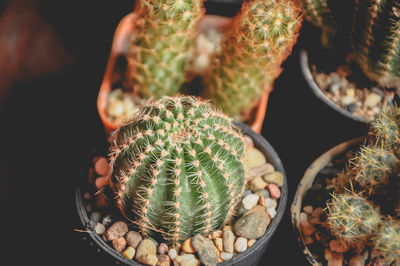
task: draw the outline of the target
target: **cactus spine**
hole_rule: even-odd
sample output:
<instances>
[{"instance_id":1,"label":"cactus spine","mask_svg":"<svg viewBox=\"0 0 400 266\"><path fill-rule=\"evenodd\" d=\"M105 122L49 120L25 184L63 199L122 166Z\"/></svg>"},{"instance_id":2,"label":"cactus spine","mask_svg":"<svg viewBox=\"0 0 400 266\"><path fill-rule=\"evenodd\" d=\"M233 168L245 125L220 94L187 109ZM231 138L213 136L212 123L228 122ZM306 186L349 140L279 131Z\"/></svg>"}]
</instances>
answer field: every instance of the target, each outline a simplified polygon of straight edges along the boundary
<instances>
[{"instance_id":1,"label":"cactus spine","mask_svg":"<svg viewBox=\"0 0 400 266\"><path fill-rule=\"evenodd\" d=\"M395 220L391 217L387 217L387 219L382 223L373 239L372 238L373 243L373 247L376 252L384 258L385 265L400 265L400 222L397 220Z\"/></svg>"},{"instance_id":2,"label":"cactus spine","mask_svg":"<svg viewBox=\"0 0 400 266\"><path fill-rule=\"evenodd\" d=\"M145 98L159 98L164 95L171 96L178 93L185 79L185 71L194 40L197 32L196 27L197 23L203 14L203 0L139 0L136 4L134 13L137 15L137 19L128 57L128 67L131 78L132 85L135 92Z\"/></svg>"},{"instance_id":3,"label":"cactus spine","mask_svg":"<svg viewBox=\"0 0 400 266\"><path fill-rule=\"evenodd\" d=\"M232 120L225 115L217 111L208 103L189 96L180 97L163 97L159 101L146 105L131 123L121 126L114 136L114 143L111 155L112 172L111 177L111 186L115 192L117 205L125 216L136 223L143 233L154 235L157 231L170 243L177 243L198 233L206 235L223 224L231 216L244 188L245 181L244 156L244 138L238 129L232 124Z\"/></svg>"},{"instance_id":4,"label":"cactus spine","mask_svg":"<svg viewBox=\"0 0 400 266\"><path fill-rule=\"evenodd\" d=\"M358 63L363 71L370 79L375 81L382 87L393 87L400 89L400 0L383 0L365 1L355 0L355 11L353 25L352 44L356 62Z\"/></svg>"},{"instance_id":5,"label":"cactus spine","mask_svg":"<svg viewBox=\"0 0 400 266\"><path fill-rule=\"evenodd\" d=\"M234 27L223 42L221 52L215 59L205 80L206 95L215 105L219 107L230 116L235 118L244 117L249 110L266 90L270 90L274 81L281 71L281 65L290 53L293 45L296 41L301 22L300 10L292 1L274 0L267 1L259 0L252 0L243 4L241 11L234 19Z\"/></svg>"}]
</instances>

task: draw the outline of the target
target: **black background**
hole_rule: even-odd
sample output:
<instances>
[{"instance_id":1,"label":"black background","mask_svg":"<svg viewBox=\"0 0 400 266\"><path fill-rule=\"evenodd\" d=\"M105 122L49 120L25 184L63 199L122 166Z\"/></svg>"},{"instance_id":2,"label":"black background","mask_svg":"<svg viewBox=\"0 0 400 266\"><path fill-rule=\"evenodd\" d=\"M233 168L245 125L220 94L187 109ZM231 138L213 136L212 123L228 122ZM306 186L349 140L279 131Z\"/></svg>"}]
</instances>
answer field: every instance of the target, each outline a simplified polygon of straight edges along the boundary
<instances>
[{"instance_id":1,"label":"black background","mask_svg":"<svg viewBox=\"0 0 400 266\"><path fill-rule=\"evenodd\" d=\"M128 0L110 1L43 1L38 1L41 14L55 30L69 51L74 54L77 60L61 72L32 80L14 84L7 102L0 112L1 129L0 158L4 166L1 176L7 192L1 198L1 228L2 254L11 259L5 265L24 265L38 261L43 265L113 265L109 257L100 255L87 242L81 241L84 234L73 230L81 228L75 208L74 190L79 180L79 169L90 150L105 135L96 108L97 95L104 72L115 28L122 17L133 9L134 3ZM298 183L308 165L322 153L336 144L366 133L366 127L343 117L326 106L313 95L302 75L299 63L298 52L312 41L302 30L292 53L283 65L284 70L275 83L274 89L270 96L266 116L261 134L270 142L280 156L287 174L289 196L285 214L260 265L308 265L299 247L290 221L289 210ZM234 15L240 4L217 4L210 0L206 4L207 12ZM7 0L0 7L6 6ZM7 259L1 256L0 260Z\"/></svg>"}]
</instances>

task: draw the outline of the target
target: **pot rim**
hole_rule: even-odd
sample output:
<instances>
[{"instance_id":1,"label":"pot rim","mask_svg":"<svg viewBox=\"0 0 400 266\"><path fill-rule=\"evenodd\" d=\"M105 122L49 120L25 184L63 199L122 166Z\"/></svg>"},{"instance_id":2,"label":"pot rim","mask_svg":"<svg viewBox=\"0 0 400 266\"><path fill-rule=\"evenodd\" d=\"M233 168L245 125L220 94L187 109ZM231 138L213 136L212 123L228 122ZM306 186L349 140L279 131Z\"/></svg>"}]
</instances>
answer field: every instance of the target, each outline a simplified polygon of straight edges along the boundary
<instances>
[{"instance_id":1,"label":"pot rim","mask_svg":"<svg viewBox=\"0 0 400 266\"><path fill-rule=\"evenodd\" d=\"M236 265L251 256L257 255L257 251L264 249L276 231L284 215L287 203L288 189L286 173L281 160L275 150L265 138L252 130L249 126L239 121L234 121L234 124L240 128L245 134L252 138L255 147L260 149L266 157L268 162L274 166L276 170L282 173L284 177L284 183L281 188L281 198L280 196L276 215L267 228L266 232L255 242L255 244L234 258L217 265L225 266L230 265ZM83 227L89 234L92 240L103 250L119 262L125 263L127 265L132 265L136 266L143 265L134 260L128 259L116 251L102 239L99 235L88 228L89 220L83 201L81 186L77 186L75 189L75 199L77 212Z\"/></svg>"},{"instance_id":2,"label":"pot rim","mask_svg":"<svg viewBox=\"0 0 400 266\"><path fill-rule=\"evenodd\" d=\"M308 52L307 50L303 48L304 49L300 49L299 59L300 63L300 67L303 75L305 79L315 96L325 103L332 109L338 112L342 115L355 121L360 122L366 124L368 124L368 122L365 118L361 118L354 115L348 111L343 109L337 105L337 104L332 101L324 94L316 83L312 75L310 68L309 61Z\"/></svg>"},{"instance_id":3,"label":"pot rim","mask_svg":"<svg viewBox=\"0 0 400 266\"><path fill-rule=\"evenodd\" d=\"M303 176L298 185L293 201L291 205L290 210L291 223L296 235L299 245L310 264L314 266L320 266L319 262L315 259L305 243L304 242L304 237L302 233L300 222L300 214L302 209L302 205L303 199L307 192L311 187L316 177L321 170L330 162L336 157L340 154L347 151L351 146L359 145L366 140L366 136L354 138L336 145L331 148L322 154L316 159L312 162L310 166L305 171Z\"/></svg>"}]
</instances>

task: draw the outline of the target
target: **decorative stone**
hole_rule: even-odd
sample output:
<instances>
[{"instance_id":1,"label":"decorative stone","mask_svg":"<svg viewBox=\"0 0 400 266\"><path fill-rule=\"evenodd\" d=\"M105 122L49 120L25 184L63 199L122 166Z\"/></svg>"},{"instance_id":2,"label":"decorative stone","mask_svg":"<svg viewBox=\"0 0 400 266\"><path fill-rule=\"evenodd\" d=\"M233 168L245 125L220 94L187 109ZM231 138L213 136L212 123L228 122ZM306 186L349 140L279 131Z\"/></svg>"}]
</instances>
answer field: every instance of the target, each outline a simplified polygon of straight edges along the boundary
<instances>
[{"instance_id":1,"label":"decorative stone","mask_svg":"<svg viewBox=\"0 0 400 266\"><path fill-rule=\"evenodd\" d=\"M249 239L247 243L247 244L248 249L250 247L256 243L256 239Z\"/></svg>"},{"instance_id":2,"label":"decorative stone","mask_svg":"<svg viewBox=\"0 0 400 266\"><path fill-rule=\"evenodd\" d=\"M134 250L136 249L130 246L129 246L122 252L120 253L125 257L129 259L133 259L135 255L136 250Z\"/></svg>"},{"instance_id":3,"label":"decorative stone","mask_svg":"<svg viewBox=\"0 0 400 266\"><path fill-rule=\"evenodd\" d=\"M97 234L102 235L105 231L106 229L104 225L100 223L97 223L94 229L94 230Z\"/></svg>"},{"instance_id":4,"label":"decorative stone","mask_svg":"<svg viewBox=\"0 0 400 266\"><path fill-rule=\"evenodd\" d=\"M343 264L343 257L344 259L343 253L340 253L332 252L328 249L325 249L325 258L328 262L327 266L342 266Z\"/></svg>"},{"instance_id":5,"label":"decorative stone","mask_svg":"<svg viewBox=\"0 0 400 266\"><path fill-rule=\"evenodd\" d=\"M256 206L259 199L259 196L255 194L249 194L251 195L247 195L242 201L243 207L247 210L249 210L255 206Z\"/></svg>"},{"instance_id":6,"label":"decorative stone","mask_svg":"<svg viewBox=\"0 0 400 266\"><path fill-rule=\"evenodd\" d=\"M246 135L244 138L245 142L246 148L252 148L254 147L254 143L252 139L251 137L250 139L250 137Z\"/></svg>"},{"instance_id":7,"label":"decorative stone","mask_svg":"<svg viewBox=\"0 0 400 266\"><path fill-rule=\"evenodd\" d=\"M101 218L101 214L98 212L95 211L91 213L90 216L90 220L94 223L96 224L100 222Z\"/></svg>"},{"instance_id":8,"label":"decorative stone","mask_svg":"<svg viewBox=\"0 0 400 266\"><path fill-rule=\"evenodd\" d=\"M195 253L195 250L192 245L192 238L189 238L185 240L182 245L182 249L185 253L189 253L191 254Z\"/></svg>"},{"instance_id":9,"label":"decorative stone","mask_svg":"<svg viewBox=\"0 0 400 266\"><path fill-rule=\"evenodd\" d=\"M221 238L215 238L214 241L214 243L218 250L222 252L223 250L223 239Z\"/></svg>"},{"instance_id":10,"label":"decorative stone","mask_svg":"<svg viewBox=\"0 0 400 266\"><path fill-rule=\"evenodd\" d=\"M263 178L265 182L275 184L280 187L284 184L284 177L282 173L278 171L275 171L264 175Z\"/></svg>"},{"instance_id":11,"label":"decorative stone","mask_svg":"<svg viewBox=\"0 0 400 266\"><path fill-rule=\"evenodd\" d=\"M158 259L156 255L156 246L153 240L147 238L143 240L139 243L139 244L136 251L136 259L140 262L147 265L156 265L158 260Z\"/></svg>"},{"instance_id":12,"label":"decorative stone","mask_svg":"<svg viewBox=\"0 0 400 266\"><path fill-rule=\"evenodd\" d=\"M276 213L277 213L275 208L267 208L266 210L271 219L275 217Z\"/></svg>"},{"instance_id":13,"label":"decorative stone","mask_svg":"<svg viewBox=\"0 0 400 266\"><path fill-rule=\"evenodd\" d=\"M279 188L276 184L271 184L267 185L267 188L270 194L271 198L275 198L276 199L280 198L281 194L281 192Z\"/></svg>"},{"instance_id":14,"label":"decorative stone","mask_svg":"<svg viewBox=\"0 0 400 266\"><path fill-rule=\"evenodd\" d=\"M381 96L375 93L372 93L368 95L367 96L364 103L365 106L372 107L376 106L381 100L382 98Z\"/></svg>"},{"instance_id":15,"label":"decorative stone","mask_svg":"<svg viewBox=\"0 0 400 266\"><path fill-rule=\"evenodd\" d=\"M230 260L233 256L233 255L232 253L222 252L221 253L221 259L224 261Z\"/></svg>"},{"instance_id":16,"label":"decorative stone","mask_svg":"<svg viewBox=\"0 0 400 266\"><path fill-rule=\"evenodd\" d=\"M102 157L100 157L95 163L94 168L96 173L100 176L106 176L109 170L109 165L106 158Z\"/></svg>"},{"instance_id":17,"label":"decorative stone","mask_svg":"<svg viewBox=\"0 0 400 266\"><path fill-rule=\"evenodd\" d=\"M276 209L277 205L277 200L272 198L267 198L264 200L264 204L267 209L270 208Z\"/></svg>"},{"instance_id":18,"label":"decorative stone","mask_svg":"<svg viewBox=\"0 0 400 266\"><path fill-rule=\"evenodd\" d=\"M197 253L202 263L207 266L212 266L217 265L218 261L218 253L216 248L213 244L213 241L212 241L205 237L200 234L196 234L192 239L192 243L193 247Z\"/></svg>"},{"instance_id":19,"label":"decorative stone","mask_svg":"<svg viewBox=\"0 0 400 266\"><path fill-rule=\"evenodd\" d=\"M249 188L254 192L256 192L263 189L267 186L267 183L262 179L263 178L259 176L252 179L248 182Z\"/></svg>"},{"instance_id":20,"label":"decorative stone","mask_svg":"<svg viewBox=\"0 0 400 266\"><path fill-rule=\"evenodd\" d=\"M239 253L244 252L247 248L247 239L243 237L238 237L235 242L234 247L235 245L235 251Z\"/></svg>"},{"instance_id":21,"label":"decorative stone","mask_svg":"<svg viewBox=\"0 0 400 266\"><path fill-rule=\"evenodd\" d=\"M113 224L105 231L104 235L107 240L108 241L109 241L123 237L128 231L128 227L126 223L122 221L118 221Z\"/></svg>"},{"instance_id":22,"label":"decorative stone","mask_svg":"<svg viewBox=\"0 0 400 266\"><path fill-rule=\"evenodd\" d=\"M258 205L251 210L246 213L234 223L234 230L237 235L250 239L256 239L263 235L267 228L270 223L270 218L266 212L264 207Z\"/></svg>"},{"instance_id":23,"label":"decorative stone","mask_svg":"<svg viewBox=\"0 0 400 266\"><path fill-rule=\"evenodd\" d=\"M112 240L112 244L114 248L117 252L120 252L124 250L126 246L127 243L125 238L124 237L120 237L122 238Z\"/></svg>"},{"instance_id":24,"label":"decorative stone","mask_svg":"<svg viewBox=\"0 0 400 266\"><path fill-rule=\"evenodd\" d=\"M171 260L175 260L175 259L177 256L177 251L173 248L172 248L168 250L168 254L171 259Z\"/></svg>"},{"instance_id":25,"label":"decorative stone","mask_svg":"<svg viewBox=\"0 0 400 266\"><path fill-rule=\"evenodd\" d=\"M102 224L107 228L112 224L114 220L113 219L111 215L106 215L102 220Z\"/></svg>"},{"instance_id":26,"label":"decorative stone","mask_svg":"<svg viewBox=\"0 0 400 266\"><path fill-rule=\"evenodd\" d=\"M125 237L127 241L128 245L136 249L138 245L142 240L142 236L138 232L134 231L129 231L126 235Z\"/></svg>"},{"instance_id":27,"label":"decorative stone","mask_svg":"<svg viewBox=\"0 0 400 266\"><path fill-rule=\"evenodd\" d=\"M310 205L305 206L303 207L303 211L307 214L312 214L313 210L313 207Z\"/></svg>"},{"instance_id":28,"label":"decorative stone","mask_svg":"<svg viewBox=\"0 0 400 266\"><path fill-rule=\"evenodd\" d=\"M253 178L259 176L263 176L266 174L273 172L275 169L273 165L269 163L262 164L264 165L253 167L248 169L246 173L249 178Z\"/></svg>"},{"instance_id":29,"label":"decorative stone","mask_svg":"<svg viewBox=\"0 0 400 266\"><path fill-rule=\"evenodd\" d=\"M161 254L166 254L168 251L168 245L165 243L161 243L158 247L157 249L158 253L158 254L163 255Z\"/></svg>"},{"instance_id":30,"label":"decorative stone","mask_svg":"<svg viewBox=\"0 0 400 266\"><path fill-rule=\"evenodd\" d=\"M267 189L263 189L258 191L254 194L258 195L264 199L268 198L270 197L269 192Z\"/></svg>"},{"instance_id":31,"label":"decorative stone","mask_svg":"<svg viewBox=\"0 0 400 266\"><path fill-rule=\"evenodd\" d=\"M234 249L234 243L235 237L232 231L230 230L224 230L223 233L223 243L224 251L226 251L228 253L233 253Z\"/></svg>"},{"instance_id":32,"label":"decorative stone","mask_svg":"<svg viewBox=\"0 0 400 266\"><path fill-rule=\"evenodd\" d=\"M341 253L347 252L349 249L350 248L349 245L347 245L336 239L332 239L329 243L329 247L331 251Z\"/></svg>"},{"instance_id":33,"label":"decorative stone","mask_svg":"<svg viewBox=\"0 0 400 266\"><path fill-rule=\"evenodd\" d=\"M211 236L211 239L220 238L224 235L223 234L222 230L217 230L213 232Z\"/></svg>"},{"instance_id":34,"label":"decorative stone","mask_svg":"<svg viewBox=\"0 0 400 266\"><path fill-rule=\"evenodd\" d=\"M162 254L157 256L158 259L157 266L170 266L170 258L169 256L165 254Z\"/></svg>"},{"instance_id":35,"label":"decorative stone","mask_svg":"<svg viewBox=\"0 0 400 266\"><path fill-rule=\"evenodd\" d=\"M198 266L200 265L200 261L192 254L186 254L184 253L183 255L179 256L178 255L174 261L175 262L177 266Z\"/></svg>"},{"instance_id":36,"label":"decorative stone","mask_svg":"<svg viewBox=\"0 0 400 266\"><path fill-rule=\"evenodd\" d=\"M245 158L245 159L247 163L247 167L250 168L260 166L266 163L266 159L264 155L261 151L256 148L252 147L254 148L250 148L246 149Z\"/></svg>"},{"instance_id":37,"label":"decorative stone","mask_svg":"<svg viewBox=\"0 0 400 266\"><path fill-rule=\"evenodd\" d=\"M313 234L314 233L316 229L313 226L308 220L308 217L306 213L302 212L300 214L300 223L302 231L302 232L305 236L309 236Z\"/></svg>"},{"instance_id":38,"label":"decorative stone","mask_svg":"<svg viewBox=\"0 0 400 266\"><path fill-rule=\"evenodd\" d=\"M349 266L364 266L365 264L365 260L361 254L360 253L356 253L350 260L349 262Z\"/></svg>"}]
</instances>

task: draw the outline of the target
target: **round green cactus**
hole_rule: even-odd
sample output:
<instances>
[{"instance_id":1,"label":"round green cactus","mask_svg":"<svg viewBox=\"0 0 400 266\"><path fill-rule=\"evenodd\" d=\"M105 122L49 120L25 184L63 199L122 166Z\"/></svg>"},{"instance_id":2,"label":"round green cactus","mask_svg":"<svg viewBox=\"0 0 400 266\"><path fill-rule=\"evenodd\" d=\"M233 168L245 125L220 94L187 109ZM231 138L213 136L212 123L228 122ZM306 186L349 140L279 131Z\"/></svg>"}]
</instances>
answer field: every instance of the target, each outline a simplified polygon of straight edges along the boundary
<instances>
[{"instance_id":1,"label":"round green cactus","mask_svg":"<svg viewBox=\"0 0 400 266\"><path fill-rule=\"evenodd\" d=\"M177 243L199 233L206 235L219 227L232 216L245 186L244 139L239 129L232 124L232 119L219 112L208 102L188 96L163 97L159 101L146 105L130 123L123 125L115 132L111 158L112 171L111 178L111 185L116 195L116 202L123 214L140 228L145 235L159 233L170 243Z\"/></svg>"},{"instance_id":2,"label":"round green cactus","mask_svg":"<svg viewBox=\"0 0 400 266\"><path fill-rule=\"evenodd\" d=\"M384 258L385 265L399 265L400 261L400 222L390 217L388 217L380 226L374 237L372 238L373 244L373 249L380 255Z\"/></svg>"},{"instance_id":3,"label":"round green cactus","mask_svg":"<svg viewBox=\"0 0 400 266\"><path fill-rule=\"evenodd\" d=\"M347 192L346 193L333 195L332 197L327 203L327 223L330 231L340 239L351 245L359 241L367 241L375 231L381 220L378 210L369 202L361 196Z\"/></svg>"}]
</instances>

